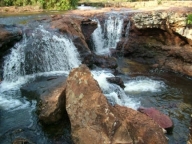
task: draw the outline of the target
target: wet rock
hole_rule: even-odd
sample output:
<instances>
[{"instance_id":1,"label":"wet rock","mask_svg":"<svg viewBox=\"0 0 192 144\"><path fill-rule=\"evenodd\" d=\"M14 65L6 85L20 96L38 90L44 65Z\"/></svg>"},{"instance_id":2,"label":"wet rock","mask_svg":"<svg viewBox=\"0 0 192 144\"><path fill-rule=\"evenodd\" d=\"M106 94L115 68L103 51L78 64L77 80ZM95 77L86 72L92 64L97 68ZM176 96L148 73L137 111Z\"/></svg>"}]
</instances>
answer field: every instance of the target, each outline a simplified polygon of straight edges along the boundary
<instances>
[{"instance_id":1,"label":"wet rock","mask_svg":"<svg viewBox=\"0 0 192 144\"><path fill-rule=\"evenodd\" d=\"M18 27L14 25L4 25L0 24L0 53L1 51L0 56L1 57L3 53L14 45L14 44L20 40L21 40L22 36L22 32L21 28Z\"/></svg>"},{"instance_id":2,"label":"wet rock","mask_svg":"<svg viewBox=\"0 0 192 144\"><path fill-rule=\"evenodd\" d=\"M37 109L40 121L41 121L46 124L49 124L57 122L62 119L62 118L65 113L65 83L66 77L40 77L35 81L31 83L24 85L21 89L21 91L22 95L30 99L36 99L38 102L38 107Z\"/></svg>"},{"instance_id":3,"label":"wet rock","mask_svg":"<svg viewBox=\"0 0 192 144\"><path fill-rule=\"evenodd\" d=\"M154 144L154 143L161 144L166 144L167 142L162 130L155 122L145 115L139 112L132 109L120 106L112 106L108 103L106 98L103 94L96 80L94 80L90 71L85 65L81 65L80 67L72 70L69 75L67 79L66 88L66 108L71 124L71 128L72 138L74 142L78 144L85 143L90 143L94 144L103 143L133 143L137 144L141 143Z\"/></svg>"},{"instance_id":4,"label":"wet rock","mask_svg":"<svg viewBox=\"0 0 192 144\"><path fill-rule=\"evenodd\" d=\"M191 120L189 129L190 131L189 135L189 139L187 143L188 144L192 144L192 113L191 115Z\"/></svg>"},{"instance_id":5,"label":"wet rock","mask_svg":"<svg viewBox=\"0 0 192 144\"><path fill-rule=\"evenodd\" d=\"M122 88L124 89L125 87L124 83L120 77L108 77L106 78L108 82L117 84L118 85Z\"/></svg>"},{"instance_id":6,"label":"wet rock","mask_svg":"<svg viewBox=\"0 0 192 144\"><path fill-rule=\"evenodd\" d=\"M33 143L26 139L22 138L16 138L13 142L12 144L33 144Z\"/></svg>"},{"instance_id":7,"label":"wet rock","mask_svg":"<svg viewBox=\"0 0 192 144\"><path fill-rule=\"evenodd\" d=\"M81 26L82 32L87 42L88 41L89 41L91 37L91 35L93 32L97 27L97 22L90 20L92 19L86 18L81 21Z\"/></svg>"},{"instance_id":8,"label":"wet rock","mask_svg":"<svg viewBox=\"0 0 192 144\"><path fill-rule=\"evenodd\" d=\"M145 114L151 118L158 124L163 128L167 130L168 133L171 133L173 128L173 123L171 119L166 115L162 113L156 109L154 108L140 108L137 110Z\"/></svg>"},{"instance_id":9,"label":"wet rock","mask_svg":"<svg viewBox=\"0 0 192 144\"><path fill-rule=\"evenodd\" d=\"M60 16L62 15L55 15L57 16L53 16L51 20L51 27L54 28L58 29L61 32L70 36L71 37L74 44L77 48L83 62L85 58L91 54L91 52L87 44L86 40L90 38L91 33L93 32L96 27L96 23L89 20L90 19L85 19L84 17L68 15Z\"/></svg>"},{"instance_id":10,"label":"wet rock","mask_svg":"<svg viewBox=\"0 0 192 144\"><path fill-rule=\"evenodd\" d=\"M116 69L118 65L117 66L117 62L116 58L108 56L94 55L93 56L93 64L94 64L99 67L103 68L107 68Z\"/></svg>"},{"instance_id":11,"label":"wet rock","mask_svg":"<svg viewBox=\"0 0 192 144\"><path fill-rule=\"evenodd\" d=\"M192 60L191 56L192 42L192 28L188 26L186 22L187 16L191 12L192 8L181 9L183 8L172 9L165 10L159 10L143 12L139 12L131 14L130 19L131 23L129 31L129 36L128 41L124 38L118 43L117 50L122 51L122 46L124 49L124 55L137 61L150 64L158 64L158 67L168 70L178 72L192 77L192 69L188 67L191 66ZM176 66L170 64L176 60L180 62Z\"/></svg>"}]
</instances>

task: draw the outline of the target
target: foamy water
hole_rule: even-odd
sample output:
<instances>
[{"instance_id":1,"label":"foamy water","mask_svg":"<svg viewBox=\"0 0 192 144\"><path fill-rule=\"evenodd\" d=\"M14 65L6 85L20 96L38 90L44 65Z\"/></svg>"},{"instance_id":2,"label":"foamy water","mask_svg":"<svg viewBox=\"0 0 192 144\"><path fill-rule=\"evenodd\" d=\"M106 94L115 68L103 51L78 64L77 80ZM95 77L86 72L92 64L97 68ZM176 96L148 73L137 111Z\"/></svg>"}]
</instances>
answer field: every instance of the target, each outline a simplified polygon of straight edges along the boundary
<instances>
[{"instance_id":1,"label":"foamy water","mask_svg":"<svg viewBox=\"0 0 192 144\"><path fill-rule=\"evenodd\" d=\"M93 76L96 81L97 79L97 81L103 92L103 93L107 98L109 102L113 105L117 104L119 105L128 107L133 109L137 109L140 105L140 104L139 100L133 99L129 97L129 96L125 94L124 90L119 86L115 84L110 83L105 79L108 77L114 77L114 75L109 72L105 71L92 71Z\"/></svg>"},{"instance_id":2,"label":"foamy water","mask_svg":"<svg viewBox=\"0 0 192 144\"><path fill-rule=\"evenodd\" d=\"M159 80L155 80L145 77L137 77L136 79L132 80L129 81L125 83L125 87L126 86L124 90L127 92L148 92L146 91L153 92L159 92L163 89L167 87L166 86L164 82Z\"/></svg>"}]
</instances>

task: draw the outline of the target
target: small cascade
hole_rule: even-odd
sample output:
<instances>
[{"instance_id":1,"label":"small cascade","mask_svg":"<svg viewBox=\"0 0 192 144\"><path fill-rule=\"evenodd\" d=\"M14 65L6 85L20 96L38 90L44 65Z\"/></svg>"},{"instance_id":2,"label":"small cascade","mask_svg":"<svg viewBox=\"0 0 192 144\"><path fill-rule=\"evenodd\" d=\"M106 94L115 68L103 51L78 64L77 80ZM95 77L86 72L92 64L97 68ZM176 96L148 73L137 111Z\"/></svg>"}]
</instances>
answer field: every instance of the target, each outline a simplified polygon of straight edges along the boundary
<instances>
[{"instance_id":1,"label":"small cascade","mask_svg":"<svg viewBox=\"0 0 192 144\"><path fill-rule=\"evenodd\" d=\"M147 77L142 77L140 76L135 78L131 80L130 80L127 82L125 84L126 88L125 86L125 91L129 93L134 93L149 92L161 92L164 88L165 90L166 86L164 82L159 80L154 80Z\"/></svg>"},{"instance_id":2,"label":"small cascade","mask_svg":"<svg viewBox=\"0 0 192 144\"><path fill-rule=\"evenodd\" d=\"M92 71L93 76L98 82L103 92L103 93L106 97L111 105L119 104L117 105L119 105L128 107L136 110L140 106L140 102L138 100L131 98L127 95L125 93L123 89L119 86L115 84L110 83L105 79L108 77L114 77L114 76L111 72L103 70L104 71Z\"/></svg>"},{"instance_id":3,"label":"small cascade","mask_svg":"<svg viewBox=\"0 0 192 144\"><path fill-rule=\"evenodd\" d=\"M110 14L106 16L106 19L103 26L101 24L99 20L97 19L94 20L97 21L98 25L98 27L94 32L92 35L92 38L94 46L96 53L100 55L105 54L109 54L111 48L116 48L117 43L120 41L122 33L122 31L124 20L123 16L122 16L118 14Z\"/></svg>"},{"instance_id":4,"label":"small cascade","mask_svg":"<svg viewBox=\"0 0 192 144\"><path fill-rule=\"evenodd\" d=\"M20 77L28 75L35 75L39 73L47 72L60 71L68 71L75 67L76 67L80 64L79 55L76 48L75 47L71 40L65 36L61 35L57 33L46 30L43 26L40 26L36 28L29 34L31 35L24 35L24 37L22 41L16 44L14 48L12 50L11 54L5 57L3 77L4 81L12 82L16 82Z\"/></svg>"}]
</instances>

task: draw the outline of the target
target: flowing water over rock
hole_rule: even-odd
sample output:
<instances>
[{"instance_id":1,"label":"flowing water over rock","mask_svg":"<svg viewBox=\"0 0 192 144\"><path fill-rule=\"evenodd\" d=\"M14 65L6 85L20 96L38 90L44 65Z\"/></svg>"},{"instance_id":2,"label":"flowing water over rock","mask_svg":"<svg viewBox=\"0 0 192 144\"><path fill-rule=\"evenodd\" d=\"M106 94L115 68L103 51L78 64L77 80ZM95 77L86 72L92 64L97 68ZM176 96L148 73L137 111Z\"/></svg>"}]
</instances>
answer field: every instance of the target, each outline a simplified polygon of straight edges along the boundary
<instances>
[{"instance_id":1,"label":"flowing water over rock","mask_svg":"<svg viewBox=\"0 0 192 144\"><path fill-rule=\"evenodd\" d=\"M62 126L60 124L61 129L55 126L58 130L52 130L51 132L39 124L35 113L37 101L33 100L29 100L21 96L20 87L24 83L32 81L37 77L45 76L51 76L66 75L74 67L76 67L80 64L79 55L70 38L62 35L57 32L38 25L29 30L24 36L23 40L15 45L12 49L11 53L5 57L3 78L4 78L0 86L0 143L5 144L12 143L15 138L21 137L29 139L31 142L41 144L50 144L59 142L66 143L72 143L70 137L69 125L64 123ZM170 144L181 143L186 143L191 112L192 108L191 89L192 80L179 76L175 74L152 70L145 68L143 65L128 61L122 57L119 61L119 71L124 74L119 75L123 80L126 86L124 90L115 84L108 83L106 79L108 77L114 76L110 70L106 70L96 69L92 71L93 76L98 82L104 94L112 105L117 104L129 107L136 109L140 106L151 107L155 107L171 117L175 124L173 134L168 135ZM98 28L92 36L95 48L97 54L109 54L110 48L116 49L117 42L121 39L124 18L122 16L110 14L103 24L96 19L98 23ZM127 24L126 36L128 36L130 23ZM54 135L53 133L58 133L63 136L58 138L56 134Z\"/></svg>"},{"instance_id":2,"label":"flowing water over rock","mask_svg":"<svg viewBox=\"0 0 192 144\"><path fill-rule=\"evenodd\" d=\"M0 116L1 122L0 139L0 143L5 144L12 143L14 139L18 137L22 137L30 139L32 143L37 143L41 144L48 143L53 143L57 142L57 138L52 139L55 137L52 132L50 139L49 134L44 133L39 123L35 113L36 109L36 101L27 99L21 96L20 87L26 83L34 80L38 77L46 76L50 76L67 75L72 68L77 67L81 63L79 59L79 55L77 51L70 38L60 34L57 32L46 29L44 26L40 25L30 30L30 32L26 31L23 37L23 40L18 43L11 49L11 53L5 57L4 65L3 70L3 80L0 86ZM62 140L65 143L71 143L69 132L70 125L65 123L60 126L55 132L61 131L62 135L66 130L66 135L61 137L58 141Z\"/></svg>"},{"instance_id":3,"label":"flowing water over rock","mask_svg":"<svg viewBox=\"0 0 192 144\"><path fill-rule=\"evenodd\" d=\"M120 15L116 13L112 14L107 15L105 21L103 25L101 25L100 21L97 19L94 20L97 21L98 25L98 27L94 32L92 35L92 37L94 45L95 50L97 54L109 54L111 48L115 49L118 41L121 39L123 24L124 20L123 16Z\"/></svg>"}]
</instances>

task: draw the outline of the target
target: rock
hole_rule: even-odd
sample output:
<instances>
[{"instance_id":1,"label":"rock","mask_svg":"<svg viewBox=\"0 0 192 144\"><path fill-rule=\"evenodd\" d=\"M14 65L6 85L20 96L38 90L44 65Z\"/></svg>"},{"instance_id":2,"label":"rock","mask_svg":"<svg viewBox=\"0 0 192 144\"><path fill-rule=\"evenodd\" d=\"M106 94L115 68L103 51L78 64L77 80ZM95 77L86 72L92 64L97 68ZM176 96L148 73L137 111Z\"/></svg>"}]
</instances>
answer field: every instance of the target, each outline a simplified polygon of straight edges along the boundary
<instances>
[{"instance_id":1,"label":"rock","mask_svg":"<svg viewBox=\"0 0 192 144\"><path fill-rule=\"evenodd\" d=\"M70 36L79 53L81 57L82 61L86 61L84 60L87 56L88 58L91 53L91 52L87 44L86 40L88 40L93 31L96 29L96 23L88 19L83 18L85 17L79 17L81 16L76 17L72 15L65 15L61 16L59 15L55 15L57 16L53 16L51 20L51 28L53 28L57 29L61 32ZM86 31L87 30L89 31Z\"/></svg>"},{"instance_id":2,"label":"rock","mask_svg":"<svg viewBox=\"0 0 192 144\"><path fill-rule=\"evenodd\" d=\"M91 37L91 35L97 27L97 22L91 20L91 19L86 18L82 20L81 23L81 29L84 36L87 42L88 41L89 41Z\"/></svg>"},{"instance_id":3,"label":"rock","mask_svg":"<svg viewBox=\"0 0 192 144\"><path fill-rule=\"evenodd\" d=\"M124 83L120 77L108 77L106 78L108 82L117 84L118 85L122 88L124 89L125 87Z\"/></svg>"},{"instance_id":4,"label":"rock","mask_svg":"<svg viewBox=\"0 0 192 144\"><path fill-rule=\"evenodd\" d=\"M124 36L121 41L118 43L117 48L118 51L122 51L122 48L124 48L124 56L136 60L136 61L153 65L154 64L158 64L158 67L168 70L181 73L192 77L191 61L192 62L191 52L192 46L192 27L189 27L186 22L188 13L191 13L192 8L185 8L187 9L179 8L176 9L172 8L167 10L161 10L149 11L133 13L129 16L131 23L129 31L129 37L127 41ZM176 64L177 66L173 65Z\"/></svg>"},{"instance_id":5,"label":"rock","mask_svg":"<svg viewBox=\"0 0 192 144\"><path fill-rule=\"evenodd\" d=\"M22 138L16 138L13 142L12 144L33 144L33 143L26 139Z\"/></svg>"},{"instance_id":6,"label":"rock","mask_svg":"<svg viewBox=\"0 0 192 144\"><path fill-rule=\"evenodd\" d=\"M33 143L26 139L22 138L16 138L13 142L12 144L33 144Z\"/></svg>"},{"instance_id":7,"label":"rock","mask_svg":"<svg viewBox=\"0 0 192 144\"><path fill-rule=\"evenodd\" d=\"M39 120L45 124L50 124L58 122L60 120L61 120L65 113L65 83L66 77L41 77L35 81L31 83L24 85L21 89L21 91L22 95L30 99L34 99L38 101L38 108L37 108Z\"/></svg>"},{"instance_id":8,"label":"rock","mask_svg":"<svg viewBox=\"0 0 192 144\"><path fill-rule=\"evenodd\" d=\"M97 55L93 55L93 64L94 64L99 67L103 68L107 68L116 69L118 65L117 66L117 62L116 58L108 56Z\"/></svg>"},{"instance_id":9,"label":"rock","mask_svg":"<svg viewBox=\"0 0 192 144\"><path fill-rule=\"evenodd\" d=\"M20 40L21 40L22 36L22 32L21 28L18 27L14 25L4 25L0 24L0 58L4 52L10 48L17 42Z\"/></svg>"},{"instance_id":10,"label":"rock","mask_svg":"<svg viewBox=\"0 0 192 144\"><path fill-rule=\"evenodd\" d=\"M192 113L191 115L191 120L189 130L190 130L189 137L187 144L192 144Z\"/></svg>"},{"instance_id":11,"label":"rock","mask_svg":"<svg viewBox=\"0 0 192 144\"><path fill-rule=\"evenodd\" d=\"M171 133L173 128L173 123L171 119L166 115L157 110L158 109L152 108L142 108L144 107L140 108L137 110L145 114L151 118L158 124L163 128L167 130L168 133Z\"/></svg>"},{"instance_id":12,"label":"rock","mask_svg":"<svg viewBox=\"0 0 192 144\"><path fill-rule=\"evenodd\" d=\"M159 144L166 144L167 142L162 130L155 122L145 115L139 112L132 109L120 106L112 106L108 103L106 98L103 94L96 80L94 80L90 71L85 65L81 65L80 67L72 70L69 75L67 79L66 88L66 108L71 124L71 128L72 138L75 144L80 144L84 143L86 144L93 143L91 144L106 143L133 143L137 144L141 143L152 144L156 143Z\"/></svg>"}]
</instances>

